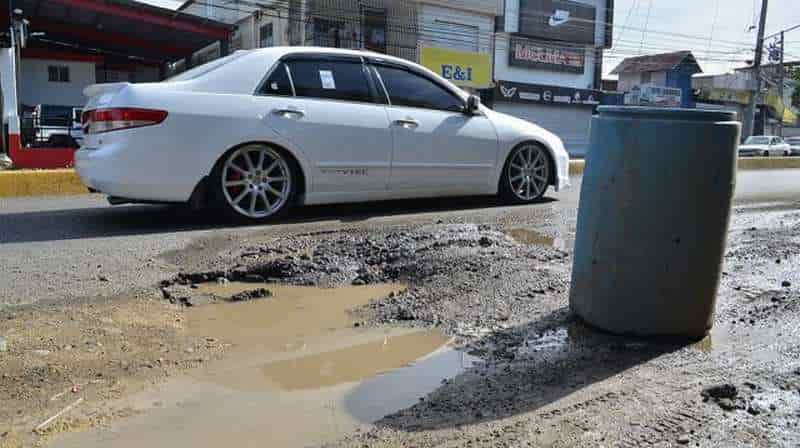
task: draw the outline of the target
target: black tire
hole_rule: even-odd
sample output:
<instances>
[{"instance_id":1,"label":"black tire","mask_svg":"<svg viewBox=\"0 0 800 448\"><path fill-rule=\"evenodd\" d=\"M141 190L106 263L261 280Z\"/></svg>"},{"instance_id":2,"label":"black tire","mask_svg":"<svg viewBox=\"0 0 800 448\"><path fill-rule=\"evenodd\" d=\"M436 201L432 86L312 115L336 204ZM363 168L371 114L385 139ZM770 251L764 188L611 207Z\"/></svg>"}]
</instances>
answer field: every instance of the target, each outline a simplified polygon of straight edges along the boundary
<instances>
[{"instance_id":1,"label":"black tire","mask_svg":"<svg viewBox=\"0 0 800 448\"><path fill-rule=\"evenodd\" d=\"M285 216L296 201L297 191L297 182L302 179L296 161L284 150L275 146L264 144L247 144L228 150L216 163L209 178L208 192L212 208L219 211L230 220L246 223L266 222ZM280 167L280 177L286 177L285 183L271 180L269 174L275 173ZM262 160L262 166L258 167L259 158L253 159L253 154L260 156L260 150L267 154ZM254 169L242 165L246 160L243 155L248 153ZM243 182L243 185L225 187L223 183L225 175L227 183ZM254 195L257 213L249 213L253 208L249 206ZM268 173L272 162L283 161ZM232 179L231 174L239 174L241 179ZM232 168L229 162L235 164L240 170ZM281 196L271 193L279 190ZM240 173L242 167L248 174ZM248 204L242 204L246 199ZM238 205L234 202L239 199ZM274 208L269 205L276 204Z\"/></svg>"},{"instance_id":2,"label":"black tire","mask_svg":"<svg viewBox=\"0 0 800 448\"><path fill-rule=\"evenodd\" d=\"M514 204L526 204L540 200L544 195L552 183L554 167L550 154L544 147L536 143L523 143L514 148L509 155L503 167L500 177L500 182L498 190L500 199L507 203ZM528 162L520 169L519 167L524 160Z\"/></svg>"},{"instance_id":3,"label":"black tire","mask_svg":"<svg viewBox=\"0 0 800 448\"><path fill-rule=\"evenodd\" d=\"M764 151L762 154L762 157L769 157L769 153L768 151Z\"/></svg>"}]
</instances>

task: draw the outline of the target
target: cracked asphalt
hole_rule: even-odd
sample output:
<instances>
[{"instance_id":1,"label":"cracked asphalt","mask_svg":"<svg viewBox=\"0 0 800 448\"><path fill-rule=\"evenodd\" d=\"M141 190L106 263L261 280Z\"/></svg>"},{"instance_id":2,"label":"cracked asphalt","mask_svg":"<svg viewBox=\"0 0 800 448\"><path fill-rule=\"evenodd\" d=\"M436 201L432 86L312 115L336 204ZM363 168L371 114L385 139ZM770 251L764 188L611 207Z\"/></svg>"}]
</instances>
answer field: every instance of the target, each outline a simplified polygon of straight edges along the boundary
<instances>
[{"instance_id":1,"label":"cracked asphalt","mask_svg":"<svg viewBox=\"0 0 800 448\"><path fill-rule=\"evenodd\" d=\"M574 231L581 178L573 177L573 187L558 193L550 193L544 202L528 206L501 206L492 198L431 199L352 205L321 206L298 209L286 222L252 227L233 227L206 214L194 212L180 206L109 206L101 195L0 199L0 277L4 286L0 289L0 306L28 304L40 301L66 301L88 297L107 296L146 289L182 270L201 269L213 256L241 240L261 235L268 236L347 229L373 229L438 222L457 223L499 223L512 228L515 222L532 224L538 232L551 233L568 241ZM735 200L737 204L770 204L795 201L800 197L800 173L796 170L740 172ZM734 220L732 229L739 224Z\"/></svg>"}]
</instances>

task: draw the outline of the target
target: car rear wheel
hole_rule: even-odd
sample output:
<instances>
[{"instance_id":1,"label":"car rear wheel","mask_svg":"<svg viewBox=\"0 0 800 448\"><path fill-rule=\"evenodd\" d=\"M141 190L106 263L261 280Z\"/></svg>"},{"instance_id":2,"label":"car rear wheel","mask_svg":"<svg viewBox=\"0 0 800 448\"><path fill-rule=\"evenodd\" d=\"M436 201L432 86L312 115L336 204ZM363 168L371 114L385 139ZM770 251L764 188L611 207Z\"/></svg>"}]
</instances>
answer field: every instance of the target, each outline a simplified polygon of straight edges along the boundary
<instances>
[{"instance_id":1,"label":"car rear wheel","mask_svg":"<svg viewBox=\"0 0 800 448\"><path fill-rule=\"evenodd\" d=\"M503 199L512 203L529 203L539 199L545 194L550 183L551 170L549 154L542 146L531 143L526 143L515 148L508 158L503 170L501 177L500 194Z\"/></svg>"},{"instance_id":2,"label":"car rear wheel","mask_svg":"<svg viewBox=\"0 0 800 448\"><path fill-rule=\"evenodd\" d=\"M230 216L251 221L264 220L281 214L287 209L296 191L291 160L280 151L268 145L260 144L251 144L234 149L225 155L217 165L211 179L217 202Z\"/></svg>"},{"instance_id":3,"label":"car rear wheel","mask_svg":"<svg viewBox=\"0 0 800 448\"><path fill-rule=\"evenodd\" d=\"M769 152L767 151L763 151L762 156L765 157L769 157Z\"/></svg>"}]
</instances>

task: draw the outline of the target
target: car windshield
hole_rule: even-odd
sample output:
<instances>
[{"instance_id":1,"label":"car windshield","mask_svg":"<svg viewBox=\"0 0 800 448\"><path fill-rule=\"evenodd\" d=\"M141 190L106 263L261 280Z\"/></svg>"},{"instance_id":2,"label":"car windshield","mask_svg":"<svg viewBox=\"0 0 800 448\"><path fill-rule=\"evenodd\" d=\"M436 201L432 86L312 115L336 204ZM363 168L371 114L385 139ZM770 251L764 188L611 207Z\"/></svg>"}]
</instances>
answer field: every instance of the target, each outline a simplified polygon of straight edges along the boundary
<instances>
[{"instance_id":1,"label":"car windshield","mask_svg":"<svg viewBox=\"0 0 800 448\"><path fill-rule=\"evenodd\" d=\"M745 144L753 144L760 145L769 144L770 139L768 138L770 137L760 136L750 136L745 142Z\"/></svg>"}]
</instances>

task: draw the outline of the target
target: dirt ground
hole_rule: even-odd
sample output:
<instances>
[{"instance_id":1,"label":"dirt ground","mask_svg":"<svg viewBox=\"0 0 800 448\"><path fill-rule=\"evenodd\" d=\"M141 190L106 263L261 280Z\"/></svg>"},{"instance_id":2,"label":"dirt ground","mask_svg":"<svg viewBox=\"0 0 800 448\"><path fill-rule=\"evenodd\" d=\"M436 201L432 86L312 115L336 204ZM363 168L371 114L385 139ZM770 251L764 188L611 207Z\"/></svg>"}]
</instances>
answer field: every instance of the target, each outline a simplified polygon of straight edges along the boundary
<instances>
[{"instance_id":1,"label":"dirt ground","mask_svg":"<svg viewBox=\"0 0 800 448\"><path fill-rule=\"evenodd\" d=\"M0 334L7 338L8 350L0 355L0 447L45 445L54 435L99 426L113 427L145 410L108 405L188 371L202 371L207 364L230 357L231 340L219 335L189 332L188 317L196 310L235 306L210 295L208 288L230 282L253 284L253 289L292 285L331 287L403 286L377 291L372 300L349 302L350 317L332 326L385 331L392 329L435 329L453 340L454 347L480 360L405 406L348 435L333 435L322 444L333 447L450 446L798 446L800 435L800 202L769 204L739 204L733 213L713 332L700 342L655 341L611 336L588 328L569 312L568 300L574 220L543 225L534 221L439 222L382 228L251 237L156 285L148 295L87 301L79 306L41 305L0 310ZM41 422L82 397L81 403L39 432L31 432ZM190 257L191 248L164 255L172 262Z\"/></svg>"}]
</instances>

